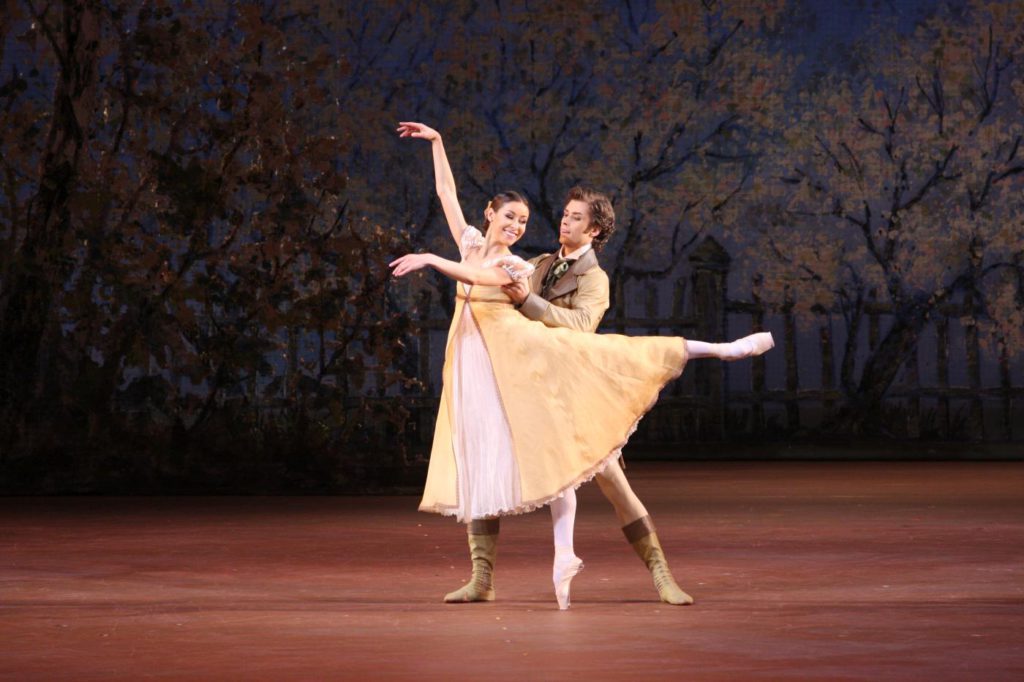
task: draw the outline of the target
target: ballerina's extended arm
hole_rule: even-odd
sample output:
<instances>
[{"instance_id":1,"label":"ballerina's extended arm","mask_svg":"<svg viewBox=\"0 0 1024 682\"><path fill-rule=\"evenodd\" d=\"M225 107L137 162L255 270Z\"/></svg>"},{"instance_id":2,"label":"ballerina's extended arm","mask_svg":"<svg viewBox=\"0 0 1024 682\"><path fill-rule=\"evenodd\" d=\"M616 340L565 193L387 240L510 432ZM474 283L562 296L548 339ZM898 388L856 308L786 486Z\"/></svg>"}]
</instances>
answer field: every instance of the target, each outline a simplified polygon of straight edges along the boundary
<instances>
[{"instance_id":1,"label":"ballerina's extended arm","mask_svg":"<svg viewBox=\"0 0 1024 682\"><path fill-rule=\"evenodd\" d=\"M400 122L397 130L401 137L410 137L424 139L431 142L435 178L436 190L444 211L452 235L457 245L461 243L462 235L467 226L462 210L459 204L454 177L446 155L441 136L437 131L421 123L411 122Z\"/></svg>"},{"instance_id":2,"label":"ballerina's extended arm","mask_svg":"<svg viewBox=\"0 0 1024 682\"><path fill-rule=\"evenodd\" d=\"M393 268L393 273L397 278L425 267L431 267L450 278L469 285L503 286L510 283L514 280L503 267L480 267L452 261L429 253L421 254L408 254L397 259L388 265Z\"/></svg>"}]
</instances>

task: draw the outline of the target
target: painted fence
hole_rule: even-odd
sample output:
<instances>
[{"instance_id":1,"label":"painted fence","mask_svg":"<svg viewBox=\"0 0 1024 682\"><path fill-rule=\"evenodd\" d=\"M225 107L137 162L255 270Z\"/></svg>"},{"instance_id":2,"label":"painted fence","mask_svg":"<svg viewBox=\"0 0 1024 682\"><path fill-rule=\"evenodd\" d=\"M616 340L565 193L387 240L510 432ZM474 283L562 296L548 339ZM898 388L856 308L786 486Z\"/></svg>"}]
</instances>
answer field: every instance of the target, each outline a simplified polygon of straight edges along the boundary
<instances>
[{"instance_id":1,"label":"painted fence","mask_svg":"<svg viewBox=\"0 0 1024 682\"><path fill-rule=\"evenodd\" d=\"M617 281L613 286L612 305L598 331L634 334L673 334L714 341L762 330L772 330L778 345L765 356L733 364L706 360L692 361L680 379L669 385L632 440L634 444L654 446L686 443L785 438L827 430L844 398L838 386L840 351L847 342L841 316L835 311L817 310L810 319L798 320L794 305L770 305L753 296L746 299L733 298L728 291L730 256L710 237L690 253L687 272L674 281L651 277L634 277ZM1024 440L1023 358L998 342L991 350L980 341L970 297L961 301L943 306L933 318L888 394L883 408L884 428L891 435L914 440L966 440L1000 442ZM410 411L410 445L429 446L437 404L450 306L423 293L415 308L421 313L410 350L424 390L378 398L397 402ZM857 343L859 363L878 344L893 316L890 307L871 301L865 307L866 322Z\"/></svg>"}]
</instances>

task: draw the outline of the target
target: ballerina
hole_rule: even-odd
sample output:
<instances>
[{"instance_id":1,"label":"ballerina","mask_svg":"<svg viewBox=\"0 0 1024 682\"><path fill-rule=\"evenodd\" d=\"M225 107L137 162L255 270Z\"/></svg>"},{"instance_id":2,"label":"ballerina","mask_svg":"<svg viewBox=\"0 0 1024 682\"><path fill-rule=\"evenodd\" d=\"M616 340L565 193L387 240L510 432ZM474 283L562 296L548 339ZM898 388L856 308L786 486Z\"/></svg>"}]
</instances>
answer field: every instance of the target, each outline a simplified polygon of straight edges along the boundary
<instances>
[{"instance_id":1,"label":"ballerina","mask_svg":"<svg viewBox=\"0 0 1024 682\"><path fill-rule=\"evenodd\" d=\"M664 384L680 375L689 357L714 357L730 361L761 354L775 345L769 333L755 334L730 343L713 344L676 337L633 337L549 327L521 316L501 287L528 278L534 268L509 249L523 236L529 217L529 203L515 191L498 194L485 206L483 230L468 225L459 206L455 184L439 132L419 123L401 122L398 135L431 141L437 190L452 236L461 251L458 262L427 253L405 255L390 263L396 278L429 267L457 281L455 310L446 348L442 395L420 510L454 516L467 525L473 572L470 583L444 597L447 602L492 601L495 548L488 526L496 517L527 512L548 504L551 508L555 549L552 578L559 609L570 607L570 581L584 566L573 550L573 530L576 508L575 489L616 460L641 417L651 408Z\"/></svg>"}]
</instances>

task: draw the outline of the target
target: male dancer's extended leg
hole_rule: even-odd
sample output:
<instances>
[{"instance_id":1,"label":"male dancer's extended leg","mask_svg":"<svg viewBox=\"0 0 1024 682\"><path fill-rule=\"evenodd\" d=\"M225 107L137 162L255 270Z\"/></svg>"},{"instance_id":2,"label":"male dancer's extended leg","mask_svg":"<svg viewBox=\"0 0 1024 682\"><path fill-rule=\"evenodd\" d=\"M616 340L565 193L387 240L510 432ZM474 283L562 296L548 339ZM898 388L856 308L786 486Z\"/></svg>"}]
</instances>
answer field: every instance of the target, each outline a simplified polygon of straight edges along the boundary
<instances>
[{"instance_id":1,"label":"male dancer's extended leg","mask_svg":"<svg viewBox=\"0 0 1024 682\"><path fill-rule=\"evenodd\" d=\"M462 587L446 595L444 601L448 603L459 603L483 601L493 601L495 597L493 575L496 558L496 548L499 531L499 518L474 520L466 526L472 566L472 574L469 582Z\"/></svg>"},{"instance_id":2,"label":"male dancer's extended leg","mask_svg":"<svg viewBox=\"0 0 1024 682\"><path fill-rule=\"evenodd\" d=\"M617 461L612 461L596 479L603 494L612 504L627 540L650 571L662 601L675 605L687 605L693 603L693 598L678 587L672 575L655 531L653 522L645 507L633 491Z\"/></svg>"}]
</instances>

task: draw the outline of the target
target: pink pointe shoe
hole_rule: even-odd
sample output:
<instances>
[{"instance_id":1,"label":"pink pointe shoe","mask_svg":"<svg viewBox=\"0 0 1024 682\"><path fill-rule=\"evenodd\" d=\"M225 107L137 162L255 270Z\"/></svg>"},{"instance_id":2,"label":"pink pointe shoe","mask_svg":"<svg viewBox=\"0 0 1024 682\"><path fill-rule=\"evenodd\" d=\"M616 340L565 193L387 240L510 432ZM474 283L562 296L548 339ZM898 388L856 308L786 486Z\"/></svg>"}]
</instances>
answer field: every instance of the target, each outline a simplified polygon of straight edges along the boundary
<instances>
[{"instance_id":1,"label":"pink pointe shoe","mask_svg":"<svg viewBox=\"0 0 1024 682\"><path fill-rule=\"evenodd\" d=\"M775 346L771 332L762 332L747 336L727 344L728 349L722 359L726 361L733 361L761 355Z\"/></svg>"},{"instance_id":2,"label":"pink pointe shoe","mask_svg":"<svg viewBox=\"0 0 1024 682\"><path fill-rule=\"evenodd\" d=\"M583 562L579 557L573 556L568 560L562 563L556 559L553 571L553 582L555 591L555 595L559 605L559 610L568 610L570 606L570 584L572 580L579 572L583 570Z\"/></svg>"}]
</instances>

